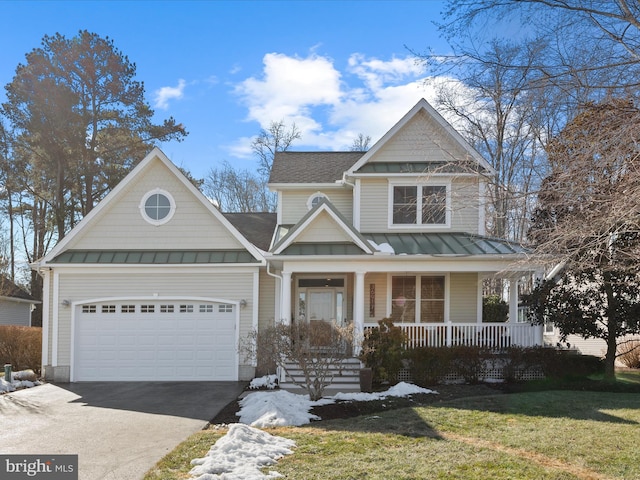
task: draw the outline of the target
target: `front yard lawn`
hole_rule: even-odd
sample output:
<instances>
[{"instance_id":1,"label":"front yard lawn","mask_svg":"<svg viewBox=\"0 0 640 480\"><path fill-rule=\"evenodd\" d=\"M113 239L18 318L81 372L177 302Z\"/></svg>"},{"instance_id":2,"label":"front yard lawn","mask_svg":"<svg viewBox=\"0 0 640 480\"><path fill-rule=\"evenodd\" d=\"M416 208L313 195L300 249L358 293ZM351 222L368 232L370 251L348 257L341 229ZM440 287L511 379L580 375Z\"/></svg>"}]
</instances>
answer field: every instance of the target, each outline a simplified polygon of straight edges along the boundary
<instances>
[{"instance_id":1,"label":"front yard lawn","mask_svg":"<svg viewBox=\"0 0 640 480\"><path fill-rule=\"evenodd\" d=\"M291 479L516 479L640 479L638 448L640 444L640 393L622 393L563 391L545 391L470 397L365 415L346 419L316 422L306 426L268 429L270 433L295 440L297 447L294 454L282 459L271 469ZM190 460L204 456L209 448L226 431L211 429L196 433L163 459L144 479L189 479Z\"/></svg>"}]
</instances>

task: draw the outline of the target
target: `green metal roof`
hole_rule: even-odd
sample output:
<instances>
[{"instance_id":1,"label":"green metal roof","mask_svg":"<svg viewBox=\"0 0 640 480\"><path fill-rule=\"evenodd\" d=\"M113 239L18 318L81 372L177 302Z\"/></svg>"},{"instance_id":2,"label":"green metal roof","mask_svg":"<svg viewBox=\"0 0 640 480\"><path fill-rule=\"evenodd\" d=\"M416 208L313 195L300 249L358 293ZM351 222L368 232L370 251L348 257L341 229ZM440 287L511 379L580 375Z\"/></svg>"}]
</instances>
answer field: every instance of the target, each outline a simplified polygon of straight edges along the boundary
<instances>
[{"instance_id":1,"label":"green metal roof","mask_svg":"<svg viewBox=\"0 0 640 480\"><path fill-rule=\"evenodd\" d=\"M388 174L411 173L419 174L428 173L476 173L482 169L478 164L467 162L368 162L355 172L358 173L377 173Z\"/></svg>"},{"instance_id":2,"label":"green metal roof","mask_svg":"<svg viewBox=\"0 0 640 480\"><path fill-rule=\"evenodd\" d=\"M356 255L360 254L364 256L365 252L359 247L352 243L336 243L332 242L322 243L311 243L302 242L298 243L294 243L282 251L280 255Z\"/></svg>"},{"instance_id":3,"label":"green metal roof","mask_svg":"<svg viewBox=\"0 0 640 480\"><path fill-rule=\"evenodd\" d=\"M465 233L368 233L363 235L379 245L387 242L393 248L396 255L404 254L411 255L510 255L527 253L527 249L520 245L503 240Z\"/></svg>"},{"instance_id":4,"label":"green metal roof","mask_svg":"<svg viewBox=\"0 0 640 480\"><path fill-rule=\"evenodd\" d=\"M231 263L259 263L247 250L116 250L67 250L54 258L50 263L67 264L208 264Z\"/></svg>"}]
</instances>

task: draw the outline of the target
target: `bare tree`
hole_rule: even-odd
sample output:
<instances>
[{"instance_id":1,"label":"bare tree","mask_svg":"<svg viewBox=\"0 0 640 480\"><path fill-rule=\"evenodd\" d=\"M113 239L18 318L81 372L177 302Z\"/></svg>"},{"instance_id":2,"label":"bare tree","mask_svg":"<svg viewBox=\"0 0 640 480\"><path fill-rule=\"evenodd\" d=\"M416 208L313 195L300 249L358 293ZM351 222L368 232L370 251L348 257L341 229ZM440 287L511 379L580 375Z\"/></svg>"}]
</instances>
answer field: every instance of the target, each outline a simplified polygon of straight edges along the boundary
<instances>
[{"instance_id":1,"label":"bare tree","mask_svg":"<svg viewBox=\"0 0 640 480\"><path fill-rule=\"evenodd\" d=\"M545 55L540 58L536 66L542 74L539 80L541 84L551 83L561 88L576 90L576 86L585 87L592 91L603 90L620 95L629 89L636 89L640 86L638 73L640 69L640 9L636 0L601 1L597 0L449 0L444 10L445 21L439 27L459 55L472 52L479 45L503 32L504 38L528 39L545 46ZM519 64L505 64L504 67L519 68Z\"/></svg>"},{"instance_id":2,"label":"bare tree","mask_svg":"<svg viewBox=\"0 0 640 480\"><path fill-rule=\"evenodd\" d=\"M353 141L352 145L350 149L352 151L357 151L366 152L370 147L371 137L368 135L365 136L363 133L359 133L357 137Z\"/></svg>"},{"instance_id":3,"label":"bare tree","mask_svg":"<svg viewBox=\"0 0 640 480\"><path fill-rule=\"evenodd\" d=\"M271 169L275 153L288 150L294 141L301 138L301 134L294 122L289 128L285 123L283 119L278 122L272 121L267 129L262 129L256 138L252 141L251 146L252 150L257 156L259 161L258 168L259 174L268 179Z\"/></svg>"},{"instance_id":4,"label":"bare tree","mask_svg":"<svg viewBox=\"0 0 640 480\"><path fill-rule=\"evenodd\" d=\"M212 168L204 182L204 191L217 205L224 212L275 212L277 200L276 194L269 191L267 184L273 163L275 153L288 150L294 141L301 138L301 134L294 123L289 128L282 120L278 122L272 121L268 130L262 129L251 144L252 149L258 158L258 173L256 174L248 170L237 169L225 161L220 168Z\"/></svg>"},{"instance_id":5,"label":"bare tree","mask_svg":"<svg viewBox=\"0 0 640 480\"><path fill-rule=\"evenodd\" d=\"M248 170L236 170L228 162L224 162L221 168L211 169L204 182L203 191L216 205L222 212L237 212L241 213L252 212L274 212L276 207L274 195L269 192L264 179Z\"/></svg>"},{"instance_id":6,"label":"bare tree","mask_svg":"<svg viewBox=\"0 0 640 480\"><path fill-rule=\"evenodd\" d=\"M640 275L637 270L640 259L640 139L640 109L630 99L611 99L604 102L588 104L548 146L551 174L544 180L530 234L537 256L561 263L565 267L562 274L539 287L534 294L534 312L537 321L553 320L563 336L571 334L603 339L607 342L606 365L606 378L615 379L614 366L619 339L624 335L640 333Z\"/></svg>"},{"instance_id":7,"label":"bare tree","mask_svg":"<svg viewBox=\"0 0 640 480\"><path fill-rule=\"evenodd\" d=\"M342 327L326 322L318 322L313 324L305 322L297 322L290 324L277 322L273 325L253 332L241 348L246 357L258 360L261 365L269 364L281 368L294 384L304 389L313 401L321 399L325 388L332 384L333 378L332 373L343 361L351 356L349 348L353 341L353 325ZM296 381L296 375L290 375L290 368L301 369L304 378L303 382Z\"/></svg>"},{"instance_id":8,"label":"bare tree","mask_svg":"<svg viewBox=\"0 0 640 480\"><path fill-rule=\"evenodd\" d=\"M486 158L498 174L491 180L487 195L488 218L487 232L496 237L524 241L536 189L547 169L542 140L547 134L534 97L529 90L530 83L538 76L534 66L538 51L525 45L496 41L491 42L483 54L481 60L467 57L451 58L439 64L441 71L450 75L438 78L433 82L437 89L437 104L447 113L457 118L456 126L475 149ZM513 63L524 65L519 69L510 69L504 66ZM432 61L432 57L420 55L421 61L428 63Z\"/></svg>"}]
</instances>

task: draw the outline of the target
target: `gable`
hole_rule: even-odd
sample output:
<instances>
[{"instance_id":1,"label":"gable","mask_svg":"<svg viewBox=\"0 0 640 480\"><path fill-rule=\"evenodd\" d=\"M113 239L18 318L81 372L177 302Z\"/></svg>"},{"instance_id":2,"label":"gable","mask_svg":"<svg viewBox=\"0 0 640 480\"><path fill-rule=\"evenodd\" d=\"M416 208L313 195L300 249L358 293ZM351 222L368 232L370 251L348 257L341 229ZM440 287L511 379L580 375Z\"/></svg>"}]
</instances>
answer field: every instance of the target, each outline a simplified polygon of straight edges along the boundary
<instances>
[{"instance_id":1,"label":"gable","mask_svg":"<svg viewBox=\"0 0 640 480\"><path fill-rule=\"evenodd\" d=\"M337 245L348 246L347 251L357 250L357 253L373 253L371 246L365 238L350 225L328 200L323 200L310 211L278 241L272 250L275 254L280 254L296 245ZM314 248L308 251L313 252Z\"/></svg>"},{"instance_id":2,"label":"gable","mask_svg":"<svg viewBox=\"0 0 640 480\"><path fill-rule=\"evenodd\" d=\"M231 252L224 259L252 257L256 261L263 261L259 252L186 178L159 149L155 149L86 216L40 263L57 260L61 264L63 259L80 257L71 255L61 256L64 252L91 252L86 258L92 258L96 252L201 252ZM158 196L167 202L156 204L152 201ZM210 258L220 258L218 254L210 254ZM188 254L180 258L187 259L192 255Z\"/></svg>"},{"instance_id":3,"label":"gable","mask_svg":"<svg viewBox=\"0 0 640 480\"><path fill-rule=\"evenodd\" d=\"M467 154L460 145L453 141L452 137L423 110L421 110L413 117L369 159L369 163L389 162L399 164L404 163L427 162L446 163L466 158Z\"/></svg>"},{"instance_id":4,"label":"gable","mask_svg":"<svg viewBox=\"0 0 640 480\"><path fill-rule=\"evenodd\" d=\"M445 173L480 172L493 175L494 170L486 160L466 142L463 137L423 98L368 151L349 169L348 174L371 173L395 174L406 173L418 175L427 171L438 171L443 168Z\"/></svg>"},{"instance_id":5,"label":"gable","mask_svg":"<svg viewBox=\"0 0 640 480\"><path fill-rule=\"evenodd\" d=\"M191 193L162 162L151 162L143 172L130 182L126 190L91 222L90 228L85 227L83 233L70 244L68 248L89 250L102 249L169 249L173 248L188 249L205 249L214 246L218 249L237 249L242 248L241 244L218 219L214 218L204 205L195 199ZM175 212L170 221L161 225L154 225L145 220L140 208L141 202L146 194L158 190L168 193L175 201Z\"/></svg>"}]
</instances>

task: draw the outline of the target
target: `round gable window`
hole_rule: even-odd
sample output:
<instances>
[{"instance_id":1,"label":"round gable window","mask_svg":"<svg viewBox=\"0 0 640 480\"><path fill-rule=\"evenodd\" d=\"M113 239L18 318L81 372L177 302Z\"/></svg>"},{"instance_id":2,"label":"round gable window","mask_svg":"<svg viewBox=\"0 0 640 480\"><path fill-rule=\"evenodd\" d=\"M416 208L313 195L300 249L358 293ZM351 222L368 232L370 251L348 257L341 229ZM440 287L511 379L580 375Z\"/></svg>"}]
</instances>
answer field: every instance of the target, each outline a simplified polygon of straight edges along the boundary
<instances>
[{"instance_id":1,"label":"round gable window","mask_svg":"<svg viewBox=\"0 0 640 480\"><path fill-rule=\"evenodd\" d=\"M154 225L161 225L169 221L172 217L175 211L175 202L169 193L160 189L156 189L146 194L143 198L140 205L140 210L143 217L146 221Z\"/></svg>"},{"instance_id":2,"label":"round gable window","mask_svg":"<svg viewBox=\"0 0 640 480\"><path fill-rule=\"evenodd\" d=\"M307 206L309 210L310 210L317 206L321 201L325 199L328 201L329 199L326 195L320 192L316 192L308 198L307 202Z\"/></svg>"}]
</instances>

